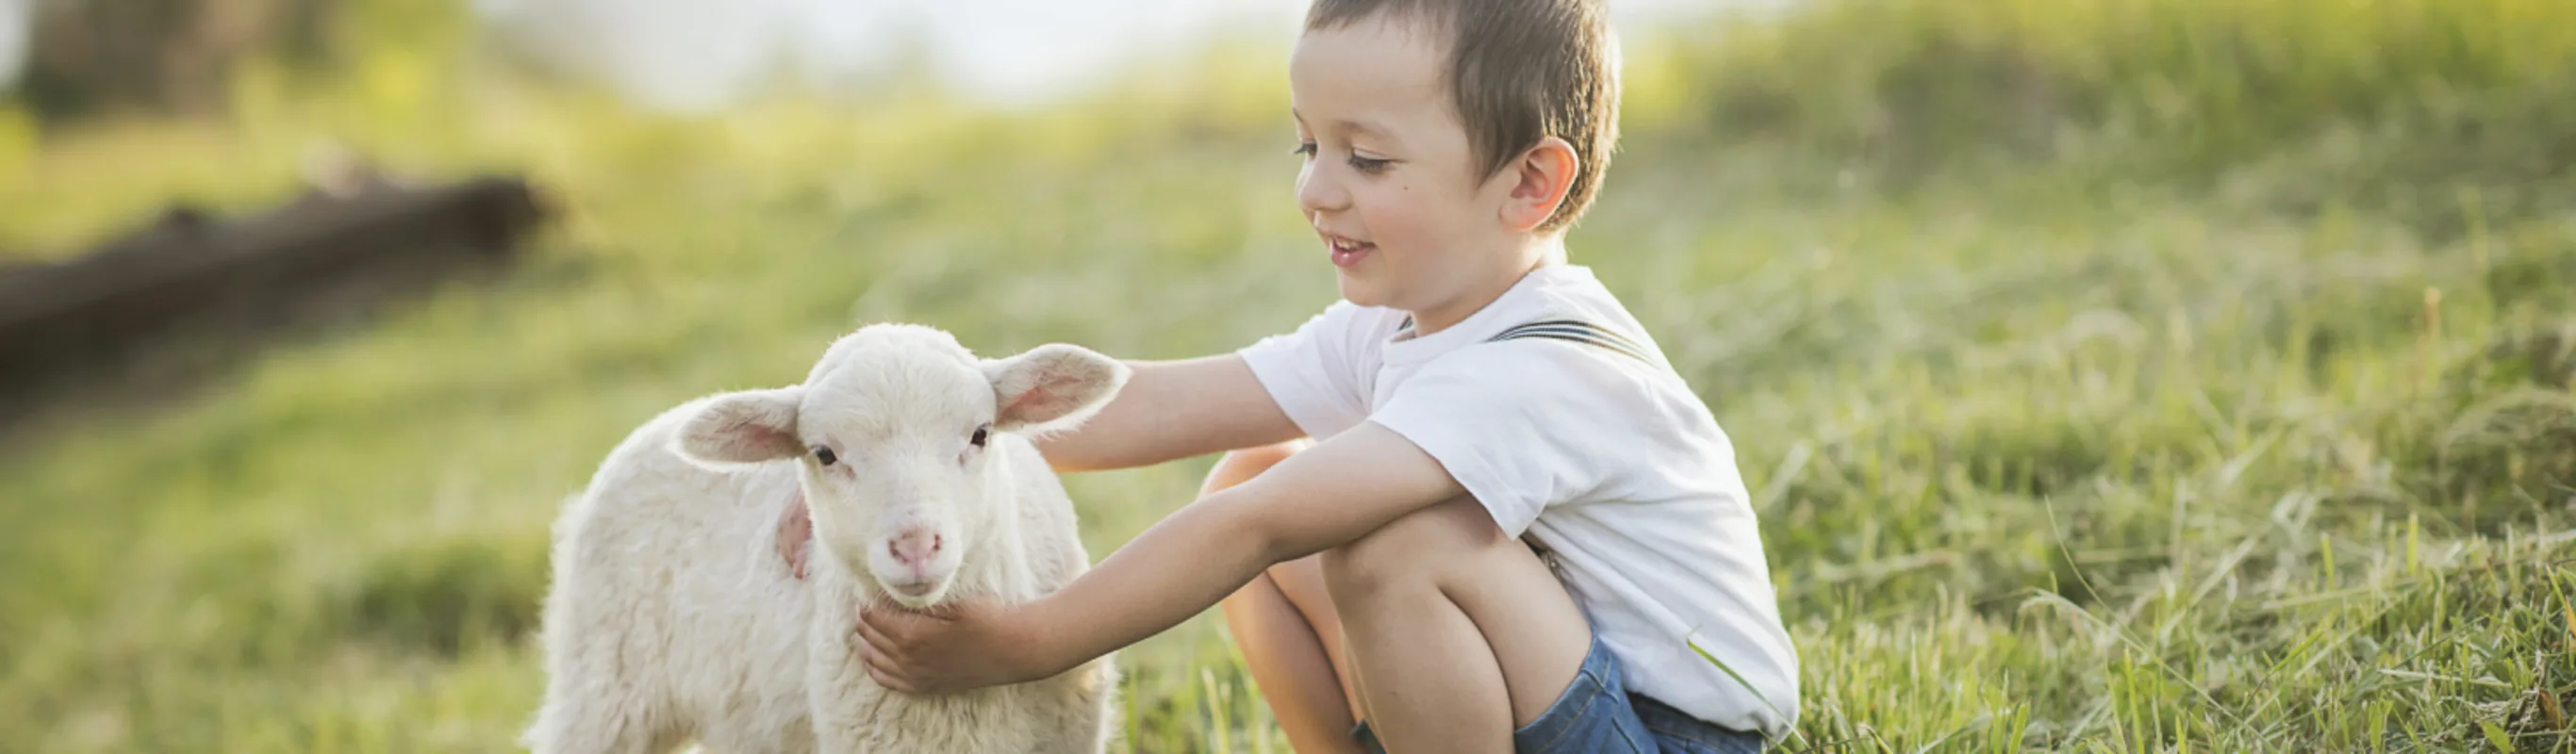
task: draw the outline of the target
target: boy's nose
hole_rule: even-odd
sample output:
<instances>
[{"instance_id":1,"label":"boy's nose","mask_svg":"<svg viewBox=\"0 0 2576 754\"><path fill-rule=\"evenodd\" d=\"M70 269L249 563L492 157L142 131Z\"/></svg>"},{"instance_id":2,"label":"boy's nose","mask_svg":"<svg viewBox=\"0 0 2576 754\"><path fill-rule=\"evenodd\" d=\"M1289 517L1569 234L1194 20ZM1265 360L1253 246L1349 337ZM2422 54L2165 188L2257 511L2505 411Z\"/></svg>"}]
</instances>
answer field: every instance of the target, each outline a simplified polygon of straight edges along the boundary
<instances>
[{"instance_id":1,"label":"boy's nose","mask_svg":"<svg viewBox=\"0 0 2576 754\"><path fill-rule=\"evenodd\" d=\"M1348 204L1348 194L1342 190L1338 183L1325 174L1325 170L1310 163L1300 174L1297 189L1297 196L1301 209L1308 214L1346 209Z\"/></svg>"}]
</instances>

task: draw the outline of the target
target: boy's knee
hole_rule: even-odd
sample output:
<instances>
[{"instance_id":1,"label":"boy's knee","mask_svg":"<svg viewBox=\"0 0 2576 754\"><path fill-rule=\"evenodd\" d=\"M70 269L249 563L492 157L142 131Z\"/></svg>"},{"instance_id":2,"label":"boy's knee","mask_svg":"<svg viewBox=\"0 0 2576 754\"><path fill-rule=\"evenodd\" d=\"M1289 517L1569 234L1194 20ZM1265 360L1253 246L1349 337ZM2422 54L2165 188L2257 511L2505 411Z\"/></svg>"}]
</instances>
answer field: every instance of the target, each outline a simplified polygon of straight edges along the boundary
<instances>
[{"instance_id":1,"label":"boy's knee","mask_svg":"<svg viewBox=\"0 0 2576 754\"><path fill-rule=\"evenodd\" d=\"M1203 496L1243 483L1284 461L1304 447L1301 442L1293 441L1226 452L1213 467L1204 481L1200 493Z\"/></svg>"},{"instance_id":2,"label":"boy's knee","mask_svg":"<svg viewBox=\"0 0 2576 754\"><path fill-rule=\"evenodd\" d=\"M1448 569L1474 564L1476 552L1509 542L1478 502L1463 495L1402 517L1354 541L1322 554L1323 576L1328 590L1336 600L1355 599L1404 590L1410 586L1435 587Z\"/></svg>"},{"instance_id":3,"label":"boy's knee","mask_svg":"<svg viewBox=\"0 0 2576 754\"><path fill-rule=\"evenodd\" d=\"M1265 569L1262 575L1275 585L1293 601L1304 603L1308 600L1329 598L1329 591L1326 585L1321 563L1326 554L1318 554L1275 564Z\"/></svg>"},{"instance_id":4,"label":"boy's knee","mask_svg":"<svg viewBox=\"0 0 2576 754\"><path fill-rule=\"evenodd\" d=\"M1223 604L1231 605L1235 603L1264 601L1269 595L1280 593L1281 589L1267 572L1259 574L1222 600Z\"/></svg>"},{"instance_id":5,"label":"boy's knee","mask_svg":"<svg viewBox=\"0 0 2576 754\"><path fill-rule=\"evenodd\" d=\"M1347 604L1354 600L1369 598L1386 592L1402 571L1383 562L1385 558L1376 547L1364 547L1365 538L1322 553L1321 565L1325 588L1330 599L1338 605Z\"/></svg>"}]
</instances>

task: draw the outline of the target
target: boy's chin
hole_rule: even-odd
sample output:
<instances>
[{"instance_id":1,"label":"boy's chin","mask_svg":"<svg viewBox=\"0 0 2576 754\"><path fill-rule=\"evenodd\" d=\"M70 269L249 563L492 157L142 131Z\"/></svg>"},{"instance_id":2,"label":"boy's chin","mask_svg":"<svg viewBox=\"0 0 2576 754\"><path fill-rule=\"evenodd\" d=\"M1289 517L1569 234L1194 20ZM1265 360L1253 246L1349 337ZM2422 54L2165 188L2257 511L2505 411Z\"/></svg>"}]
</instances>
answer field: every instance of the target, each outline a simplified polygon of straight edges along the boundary
<instances>
[{"instance_id":1,"label":"boy's chin","mask_svg":"<svg viewBox=\"0 0 2576 754\"><path fill-rule=\"evenodd\" d=\"M1382 287L1377 282L1354 277L1349 270L1338 270L1336 275L1338 289L1343 299L1352 304L1360 306L1377 307L1387 306L1388 297Z\"/></svg>"}]
</instances>

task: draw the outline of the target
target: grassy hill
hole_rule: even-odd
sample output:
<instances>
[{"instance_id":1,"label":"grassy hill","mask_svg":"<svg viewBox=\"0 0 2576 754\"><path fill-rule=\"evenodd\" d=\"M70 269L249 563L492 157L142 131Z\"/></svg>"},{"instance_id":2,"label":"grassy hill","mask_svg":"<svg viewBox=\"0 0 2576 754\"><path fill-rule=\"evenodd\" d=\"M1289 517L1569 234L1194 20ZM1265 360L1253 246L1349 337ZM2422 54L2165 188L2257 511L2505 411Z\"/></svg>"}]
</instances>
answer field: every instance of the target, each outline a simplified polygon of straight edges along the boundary
<instances>
[{"instance_id":1,"label":"grassy hill","mask_svg":"<svg viewBox=\"0 0 2576 754\"><path fill-rule=\"evenodd\" d=\"M2547 0L1846 0L1708 29L1630 59L1629 144L1571 246L1649 326L1737 442L1805 674L1801 751L2390 751L2566 749L2576 621L2567 543L2576 497L2576 284L2576 8ZM985 114L903 87L857 103L775 103L693 120L638 115L592 94L473 66L461 31L419 35L418 2L382 14L350 13L348 33L387 39L328 73L258 66L240 75L229 122L124 122L44 135L0 109L0 249L52 254L180 196L232 208L284 197L303 150L329 137L430 176L522 169L550 188L561 218L517 274L299 338L206 388L143 410L88 409L16 434L0 465L0 751L486 751L507 748L542 686L531 643L550 519L610 446L640 420L692 395L794 380L836 333L878 319L936 323L988 354L1064 339L1136 359L1215 353L1296 325L1334 295L1289 193L1294 170L1276 45L1191 59L1037 113ZM1130 740L1139 751L1284 751L1212 614L1130 652ZM1068 479L1098 554L1187 499L1207 459Z\"/></svg>"}]
</instances>

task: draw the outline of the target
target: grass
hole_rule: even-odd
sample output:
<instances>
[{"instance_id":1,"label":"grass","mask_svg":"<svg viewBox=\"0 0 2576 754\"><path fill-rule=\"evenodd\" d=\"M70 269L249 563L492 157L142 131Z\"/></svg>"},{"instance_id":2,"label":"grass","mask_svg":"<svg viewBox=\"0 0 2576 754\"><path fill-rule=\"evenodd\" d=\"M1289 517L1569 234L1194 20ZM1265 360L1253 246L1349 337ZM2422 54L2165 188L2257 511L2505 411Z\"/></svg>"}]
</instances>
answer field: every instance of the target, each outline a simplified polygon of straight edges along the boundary
<instances>
[{"instance_id":1,"label":"grass","mask_svg":"<svg viewBox=\"0 0 2576 754\"><path fill-rule=\"evenodd\" d=\"M2572 118L2560 93L2576 17L2537 2L1880 2L1827 5L1725 32L1733 44L1640 55L1631 71L1631 141L1572 245L1652 330L1735 439L1804 672L1799 751L2564 751L2576 681L2576 573L2568 546L2576 485L2576 225L2563 212ZM298 337L198 391L143 410L96 407L16 434L0 475L0 751L482 751L508 748L542 686L531 641L549 521L609 447L638 421L688 396L793 380L832 336L867 320L934 322L989 354L1061 339L1140 359L1214 353L1296 325L1333 296L1294 212L1276 59L1231 57L1036 113L974 113L926 92L892 91L871 107L779 102L696 120L641 117L595 96L450 65L451 48L420 42L367 53L328 76L264 66L243 74L229 123L127 122L36 138L22 114L0 118L1 248L52 255L176 196L236 208L282 197L310 141L331 137L432 176L523 169L549 189L560 216L516 274ZM1140 751L1285 751L1212 615L1128 651L1130 742ZM1160 468L1069 477L1093 552L1103 554L1189 496L1206 458ZM1956 104L1993 98L1960 48L2012 51L2068 105L2035 111L2044 150ZM2192 106L2181 122L2138 113L2161 86ZM2224 56L2159 46L2212 34L2234 40ZM1956 88L1894 85L1899 71Z\"/></svg>"}]
</instances>

